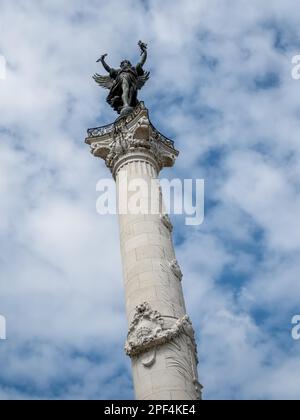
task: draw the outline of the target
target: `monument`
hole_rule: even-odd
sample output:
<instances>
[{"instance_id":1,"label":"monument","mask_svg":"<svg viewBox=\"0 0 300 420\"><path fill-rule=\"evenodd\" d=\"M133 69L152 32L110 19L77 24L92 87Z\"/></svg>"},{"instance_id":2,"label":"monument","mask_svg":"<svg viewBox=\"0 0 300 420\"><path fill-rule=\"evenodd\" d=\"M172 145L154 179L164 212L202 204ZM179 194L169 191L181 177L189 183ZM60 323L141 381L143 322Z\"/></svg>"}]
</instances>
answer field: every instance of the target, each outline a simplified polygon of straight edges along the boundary
<instances>
[{"instance_id":1,"label":"monument","mask_svg":"<svg viewBox=\"0 0 300 420\"><path fill-rule=\"evenodd\" d=\"M95 74L94 79L101 86L109 90L107 101L119 115L115 122L107 126L88 130L86 141L95 157L103 159L116 181L118 198L121 249L126 300L126 306L129 329L125 350L127 355L131 357L136 400L201 400L202 388L198 380L197 365L198 364L196 342L192 324L186 312L182 286L183 275L176 259L172 237L173 226L169 217L164 210L163 200L158 178L160 171L173 166L179 153L174 146L174 142L162 135L151 123L149 113L144 104L138 100L138 92L149 79L150 74L143 69L147 59L147 45L140 41L141 60L135 67L127 60L123 61L119 69L113 69L105 61L107 54L99 59L108 73L105 77ZM148 212L132 213L126 207L127 200L135 193L127 188L130 182L139 182L140 179L148 186L152 194L145 194L142 198L148 205Z\"/></svg>"}]
</instances>

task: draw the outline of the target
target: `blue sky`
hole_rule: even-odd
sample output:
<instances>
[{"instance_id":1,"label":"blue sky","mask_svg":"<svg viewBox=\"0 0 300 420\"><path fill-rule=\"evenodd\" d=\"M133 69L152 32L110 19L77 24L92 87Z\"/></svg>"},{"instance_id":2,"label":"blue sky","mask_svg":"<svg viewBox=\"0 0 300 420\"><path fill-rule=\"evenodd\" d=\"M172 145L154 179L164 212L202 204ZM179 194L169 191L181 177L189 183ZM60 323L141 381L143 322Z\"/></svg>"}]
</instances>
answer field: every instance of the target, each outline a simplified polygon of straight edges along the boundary
<instances>
[{"instance_id":1,"label":"blue sky","mask_svg":"<svg viewBox=\"0 0 300 420\"><path fill-rule=\"evenodd\" d=\"M150 111L151 119L160 131L174 140L181 153L175 168L164 173L167 177L204 178L206 182L206 220L199 228L186 227L181 216L174 219L178 258L182 266L187 306L194 323L199 343L200 373L207 399L298 399L300 394L300 344L291 339L291 318L300 312L300 232L298 219L300 211L300 128L299 83L291 78L292 56L300 54L299 7L297 0L252 1L240 0L187 0L183 1L93 0L0 0L0 53L7 59L7 79L0 81L0 244L0 313L7 317L8 341L0 343L0 399L129 399L133 397L129 362L123 352L127 329L125 315L117 219L113 216L104 218L96 213L96 185L99 179L110 176L104 164L91 157L84 141L87 128L108 124L116 117L105 101L106 93L97 87L91 77L99 68L96 61L102 53L109 53L108 62L115 67L126 57L134 61L138 59L137 43L140 38L150 45L147 69L151 70L151 79L140 94Z\"/></svg>"}]
</instances>

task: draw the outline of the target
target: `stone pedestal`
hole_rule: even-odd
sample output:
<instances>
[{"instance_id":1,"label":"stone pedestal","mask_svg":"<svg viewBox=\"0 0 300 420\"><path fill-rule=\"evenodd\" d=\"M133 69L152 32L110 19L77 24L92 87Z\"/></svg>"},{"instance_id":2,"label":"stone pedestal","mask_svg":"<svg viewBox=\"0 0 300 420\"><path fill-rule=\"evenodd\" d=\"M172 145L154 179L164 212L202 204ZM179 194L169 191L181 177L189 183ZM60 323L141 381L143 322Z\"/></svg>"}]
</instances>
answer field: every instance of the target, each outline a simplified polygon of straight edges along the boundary
<instances>
[{"instance_id":1,"label":"stone pedestal","mask_svg":"<svg viewBox=\"0 0 300 420\"><path fill-rule=\"evenodd\" d=\"M182 288L182 273L175 256L172 238L172 225L168 215L164 211L159 183L157 179L160 171L165 167L173 166L178 155L173 143L158 132L150 122L147 110L142 102L132 114L107 127L89 130L86 143L90 145L93 156L104 159L117 183L121 245L129 332L125 348L127 355L131 357L136 396L137 400L201 400L201 386L198 381L197 366L197 351L192 324L186 312ZM129 186L143 186L140 201L142 205L140 213L127 207L136 192Z\"/></svg>"}]
</instances>

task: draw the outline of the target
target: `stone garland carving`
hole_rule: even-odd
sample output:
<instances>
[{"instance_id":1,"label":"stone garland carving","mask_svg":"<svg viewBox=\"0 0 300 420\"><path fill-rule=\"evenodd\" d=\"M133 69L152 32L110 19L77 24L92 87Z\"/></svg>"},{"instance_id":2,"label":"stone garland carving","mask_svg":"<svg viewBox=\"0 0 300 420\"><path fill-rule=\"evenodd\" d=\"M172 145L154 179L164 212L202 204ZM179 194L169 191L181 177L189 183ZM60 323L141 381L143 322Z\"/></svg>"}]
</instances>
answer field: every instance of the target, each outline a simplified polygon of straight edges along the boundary
<instances>
[{"instance_id":1,"label":"stone garland carving","mask_svg":"<svg viewBox=\"0 0 300 420\"><path fill-rule=\"evenodd\" d=\"M157 347L167 344L171 355L167 359L168 366L175 367L180 375L187 375L191 377L194 385L197 399L201 399L202 387L198 380L197 367L198 361L196 341L192 324L187 315L180 319L170 329L164 329L164 320L160 313L153 310L147 302L137 306L135 315L129 329L128 339L125 346L125 351L131 358L141 356L140 360L145 368L151 368L156 361ZM189 336L189 343L185 342L183 335ZM189 352L181 352L186 345L188 346Z\"/></svg>"},{"instance_id":2,"label":"stone garland carving","mask_svg":"<svg viewBox=\"0 0 300 420\"><path fill-rule=\"evenodd\" d=\"M190 320L187 315L177 321L172 328L167 329L163 329L164 325L164 320L160 313L152 310L149 304L146 302L136 308L136 313L130 327L127 341L125 347L126 354L131 357L134 357L148 353L149 360L142 360L144 366L148 367L152 365L155 361L156 354L150 354L149 352L156 349L159 346L172 342L174 339L182 334L188 335L192 341L196 352L196 345L193 328Z\"/></svg>"},{"instance_id":3,"label":"stone garland carving","mask_svg":"<svg viewBox=\"0 0 300 420\"><path fill-rule=\"evenodd\" d=\"M183 278L183 274L181 270L181 269L177 260L174 260L169 263L169 265L170 267L175 276L176 276L181 282Z\"/></svg>"}]
</instances>

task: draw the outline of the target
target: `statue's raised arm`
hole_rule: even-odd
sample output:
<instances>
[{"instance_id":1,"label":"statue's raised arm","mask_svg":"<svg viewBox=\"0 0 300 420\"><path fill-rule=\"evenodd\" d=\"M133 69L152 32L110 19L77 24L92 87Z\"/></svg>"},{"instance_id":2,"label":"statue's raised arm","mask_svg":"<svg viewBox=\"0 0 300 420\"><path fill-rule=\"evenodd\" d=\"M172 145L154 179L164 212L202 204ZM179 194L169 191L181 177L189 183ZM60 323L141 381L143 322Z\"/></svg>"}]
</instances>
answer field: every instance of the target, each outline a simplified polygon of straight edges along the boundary
<instances>
[{"instance_id":1,"label":"statue's raised arm","mask_svg":"<svg viewBox=\"0 0 300 420\"><path fill-rule=\"evenodd\" d=\"M102 55L99 59L98 61L97 59L97 63L101 62L105 70L109 73L111 73L112 70L110 66L105 62L105 58L106 58L108 54L106 54Z\"/></svg>"},{"instance_id":2,"label":"statue's raised arm","mask_svg":"<svg viewBox=\"0 0 300 420\"><path fill-rule=\"evenodd\" d=\"M141 41L140 40L138 44L141 50L141 59L139 63L137 64L137 68L143 68L144 64L146 63L148 54L147 49L147 44L146 44Z\"/></svg>"}]
</instances>

